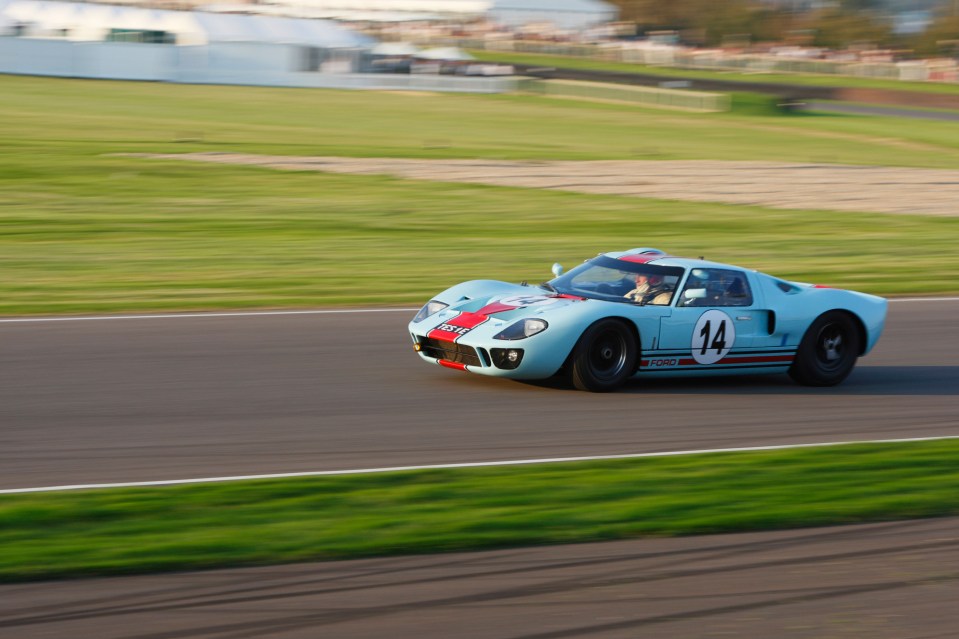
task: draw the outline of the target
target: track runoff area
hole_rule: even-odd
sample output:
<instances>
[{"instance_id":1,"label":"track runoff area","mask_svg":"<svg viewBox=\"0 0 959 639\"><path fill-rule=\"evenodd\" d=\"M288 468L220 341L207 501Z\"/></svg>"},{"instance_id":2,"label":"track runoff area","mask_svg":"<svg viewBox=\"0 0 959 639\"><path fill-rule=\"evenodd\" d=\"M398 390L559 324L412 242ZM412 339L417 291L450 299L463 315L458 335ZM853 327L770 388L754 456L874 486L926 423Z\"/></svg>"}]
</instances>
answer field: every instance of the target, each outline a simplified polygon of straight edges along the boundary
<instances>
[{"instance_id":1,"label":"track runoff area","mask_svg":"<svg viewBox=\"0 0 959 639\"><path fill-rule=\"evenodd\" d=\"M62 491L141 487L147 487L273 479L311 477L479 467L510 466L663 457L703 455L738 452L753 452L808 448L820 448L867 444L895 444L959 439L959 435L932 437L809 443L767 446L743 447L589 456L467 462L461 463L303 472L192 478L151 481L64 485L2 489L0 495ZM2 318L0 323L62 322L78 321L120 321L124 320L237 317L249 317L287 315L306 315L415 312L417 308L371 308L367 309L338 309L244 312L223 312L172 314ZM890 298L890 303L931 302L959 302L959 297Z\"/></svg>"}]
</instances>

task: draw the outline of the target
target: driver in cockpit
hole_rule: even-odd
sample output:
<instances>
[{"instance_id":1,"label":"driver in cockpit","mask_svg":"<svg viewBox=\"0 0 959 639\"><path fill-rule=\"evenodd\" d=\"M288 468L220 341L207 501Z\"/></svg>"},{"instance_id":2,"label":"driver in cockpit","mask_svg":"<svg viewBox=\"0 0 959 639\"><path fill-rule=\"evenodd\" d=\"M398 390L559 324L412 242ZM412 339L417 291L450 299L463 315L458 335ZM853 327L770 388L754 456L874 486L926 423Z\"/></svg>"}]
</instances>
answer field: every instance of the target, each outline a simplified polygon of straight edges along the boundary
<instances>
[{"instance_id":1,"label":"driver in cockpit","mask_svg":"<svg viewBox=\"0 0 959 639\"><path fill-rule=\"evenodd\" d=\"M643 304L663 305L668 304L671 298L672 287L668 286L662 275L652 274L648 275L644 274L636 274L635 279L636 287L624 295L625 298L631 300L636 303Z\"/></svg>"}]
</instances>

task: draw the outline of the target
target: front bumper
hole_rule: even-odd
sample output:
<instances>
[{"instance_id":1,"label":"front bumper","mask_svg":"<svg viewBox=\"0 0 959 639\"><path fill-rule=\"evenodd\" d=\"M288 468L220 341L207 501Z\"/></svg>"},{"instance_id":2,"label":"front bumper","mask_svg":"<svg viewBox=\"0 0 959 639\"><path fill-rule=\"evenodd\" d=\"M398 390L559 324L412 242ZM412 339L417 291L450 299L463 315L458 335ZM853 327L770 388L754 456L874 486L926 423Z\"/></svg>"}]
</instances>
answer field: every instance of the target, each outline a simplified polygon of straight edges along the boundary
<instances>
[{"instance_id":1,"label":"front bumper","mask_svg":"<svg viewBox=\"0 0 959 639\"><path fill-rule=\"evenodd\" d=\"M452 368L475 371L478 369L491 367L503 371L514 371L521 366L525 355L525 349L512 346L508 347L478 348L469 345L414 335L414 349L427 360L435 360L442 365Z\"/></svg>"},{"instance_id":2,"label":"front bumper","mask_svg":"<svg viewBox=\"0 0 959 639\"><path fill-rule=\"evenodd\" d=\"M569 351L568 345L559 343L545 332L520 341L484 339L471 335L454 342L429 338L424 333L423 328L411 325L410 332L415 350L424 361L446 367L489 376L505 377L515 379L544 379L552 376L560 369Z\"/></svg>"}]
</instances>

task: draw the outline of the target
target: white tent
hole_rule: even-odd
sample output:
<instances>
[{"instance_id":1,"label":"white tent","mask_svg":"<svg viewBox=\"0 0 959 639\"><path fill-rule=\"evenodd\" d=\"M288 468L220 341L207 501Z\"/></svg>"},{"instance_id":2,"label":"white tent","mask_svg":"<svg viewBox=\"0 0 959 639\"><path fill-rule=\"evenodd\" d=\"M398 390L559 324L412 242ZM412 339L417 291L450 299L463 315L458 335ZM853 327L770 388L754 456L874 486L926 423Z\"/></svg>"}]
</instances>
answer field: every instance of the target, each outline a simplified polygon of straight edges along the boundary
<instances>
[{"instance_id":1,"label":"white tent","mask_svg":"<svg viewBox=\"0 0 959 639\"><path fill-rule=\"evenodd\" d=\"M98 4L24 0L13 0L0 6L0 16L24 26L24 36L51 37L56 36L75 41L104 41L110 32L115 30L167 32L174 35L179 44L199 44L205 41L201 28L189 12L163 11Z\"/></svg>"},{"instance_id":2,"label":"white tent","mask_svg":"<svg viewBox=\"0 0 959 639\"><path fill-rule=\"evenodd\" d=\"M208 42L253 42L283 44L295 44L329 48L361 48L371 46L376 40L341 27L330 21L266 16L256 16L199 12L193 14L205 34Z\"/></svg>"},{"instance_id":3,"label":"white tent","mask_svg":"<svg viewBox=\"0 0 959 639\"><path fill-rule=\"evenodd\" d=\"M417 14L423 16L458 18L479 16L485 13L491 4L490 0L266 0L270 4L309 8L317 11L324 15L336 18L359 13L370 15L382 14L387 15Z\"/></svg>"},{"instance_id":4,"label":"white tent","mask_svg":"<svg viewBox=\"0 0 959 639\"><path fill-rule=\"evenodd\" d=\"M438 47L422 50L416 53L415 57L419 59L430 60L453 61L465 61L474 60L475 58L469 54L455 47Z\"/></svg>"},{"instance_id":5,"label":"white tent","mask_svg":"<svg viewBox=\"0 0 959 639\"><path fill-rule=\"evenodd\" d=\"M0 35L11 35L13 32L21 23L16 17L9 15L6 11L8 3L4 0L0 0Z\"/></svg>"},{"instance_id":6,"label":"white tent","mask_svg":"<svg viewBox=\"0 0 959 639\"><path fill-rule=\"evenodd\" d=\"M550 22L563 29L580 29L615 20L619 10L613 5L602 0L261 0L249 6L251 10L265 13L280 10L290 14L346 20L396 22L407 20L467 20L483 16L509 26L521 26L525 24Z\"/></svg>"},{"instance_id":7,"label":"white tent","mask_svg":"<svg viewBox=\"0 0 959 639\"><path fill-rule=\"evenodd\" d=\"M369 53L379 56L414 56L419 50L416 46L406 42L381 42L373 47Z\"/></svg>"},{"instance_id":8,"label":"white tent","mask_svg":"<svg viewBox=\"0 0 959 639\"><path fill-rule=\"evenodd\" d=\"M331 21L275 17L145 9L133 7L84 3L26 0L12 0L0 5L0 24L5 22L25 26L25 36L56 37L78 41L103 41L114 31L148 31L169 33L178 45L199 45L217 42L243 42L304 45L325 48L364 48L376 43L373 39L339 26Z\"/></svg>"}]
</instances>

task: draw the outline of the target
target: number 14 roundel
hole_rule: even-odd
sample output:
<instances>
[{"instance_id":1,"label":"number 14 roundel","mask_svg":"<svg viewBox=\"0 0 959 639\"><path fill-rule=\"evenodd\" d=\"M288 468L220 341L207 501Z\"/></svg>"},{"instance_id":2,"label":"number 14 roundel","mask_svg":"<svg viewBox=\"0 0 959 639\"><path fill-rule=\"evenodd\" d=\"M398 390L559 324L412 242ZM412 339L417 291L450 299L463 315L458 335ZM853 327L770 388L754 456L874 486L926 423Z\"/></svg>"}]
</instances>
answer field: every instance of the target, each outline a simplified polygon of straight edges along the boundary
<instances>
[{"instance_id":1,"label":"number 14 roundel","mask_svg":"<svg viewBox=\"0 0 959 639\"><path fill-rule=\"evenodd\" d=\"M729 353L735 341L735 329L732 319L724 312L717 310L709 310L702 314L697 322L692 335L692 355L697 363L706 365L718 362Z\"/></svg>"}]
</instances>

